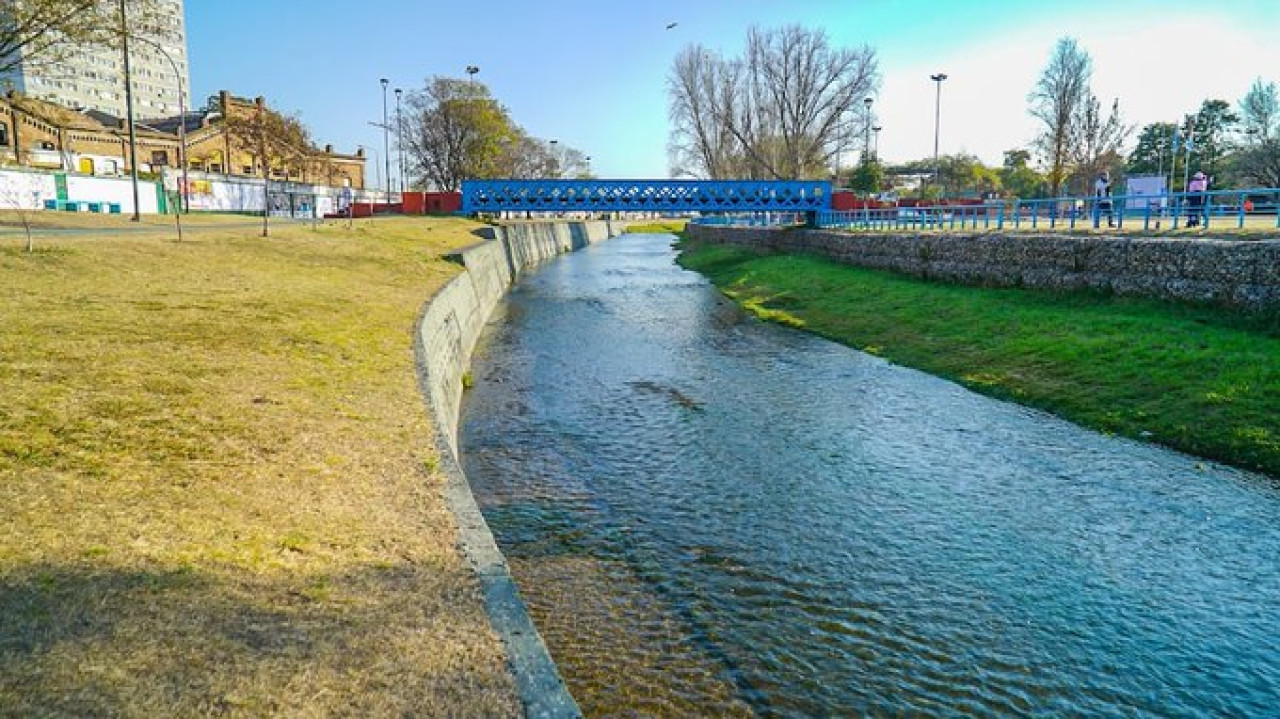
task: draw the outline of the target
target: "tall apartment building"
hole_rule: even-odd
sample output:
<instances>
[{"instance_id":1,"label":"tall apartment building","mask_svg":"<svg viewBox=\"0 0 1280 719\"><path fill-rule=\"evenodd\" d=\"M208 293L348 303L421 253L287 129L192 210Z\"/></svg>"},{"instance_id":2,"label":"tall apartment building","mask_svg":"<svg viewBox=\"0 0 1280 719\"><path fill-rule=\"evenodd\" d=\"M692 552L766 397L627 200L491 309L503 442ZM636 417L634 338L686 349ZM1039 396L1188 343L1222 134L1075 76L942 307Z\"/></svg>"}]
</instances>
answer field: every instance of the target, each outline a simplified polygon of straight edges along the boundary
<instances>
[{"instance_id":1,"label":"tall apartment building","mask_svg":"<svg viewBox=\"0 0 1280 719\"><path fill-rule=\"evenodd\" d=\"M140 118L153 118L178 115L179 109L179 91L185 91L187 108L192 106L190 88L183 0L154 0L156 11L154 18L133 28L130 49L131 72L133 81L135 115ZM123 58L119 46L88 48L55 65L37 66L21 66L0 81L29 96L57 103L67 107L102 111L118 117L126 116Z\"/></svg>"}]
</instances>

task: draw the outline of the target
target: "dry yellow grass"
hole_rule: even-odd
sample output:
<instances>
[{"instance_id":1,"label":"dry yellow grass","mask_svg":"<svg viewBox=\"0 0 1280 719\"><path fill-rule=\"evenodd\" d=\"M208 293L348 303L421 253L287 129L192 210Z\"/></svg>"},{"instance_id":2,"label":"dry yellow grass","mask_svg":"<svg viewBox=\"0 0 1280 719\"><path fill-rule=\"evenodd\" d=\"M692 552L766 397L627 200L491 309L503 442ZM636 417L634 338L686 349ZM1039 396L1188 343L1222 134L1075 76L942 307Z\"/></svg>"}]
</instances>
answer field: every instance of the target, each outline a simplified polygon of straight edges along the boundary
<instances>
[{"instance_id":1,"label":"dry yellow grass","mask_svg":"<svg viewBox=\"0 0 1280 719\"><path fill-rule=\"evenodd\" d=\"M173 243L170 221L150 219L155 231L39 238L31 255L18 235L0 235L0 587L0 714L167 716L201 715L514 715L520 709L499 642L488 627L476 582L456 548L456 529L441 496L430 429L414 376L411 335L420 305L458 269L438 258L444 250L475 242L472 223L451 219L398 219L310 226L276 222L268 240L240 217L191 218L186 243ZM75 217L75 221L129 227L128 219Z\"/></svg>"}]
</instances>

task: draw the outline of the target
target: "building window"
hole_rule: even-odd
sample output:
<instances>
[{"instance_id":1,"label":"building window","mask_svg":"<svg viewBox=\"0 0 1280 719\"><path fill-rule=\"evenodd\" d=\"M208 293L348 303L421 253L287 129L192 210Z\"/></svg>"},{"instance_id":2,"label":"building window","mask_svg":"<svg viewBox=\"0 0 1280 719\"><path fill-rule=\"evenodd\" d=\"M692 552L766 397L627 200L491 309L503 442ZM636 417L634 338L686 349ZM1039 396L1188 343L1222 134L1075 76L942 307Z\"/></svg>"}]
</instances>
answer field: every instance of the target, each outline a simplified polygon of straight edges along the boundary
<instances>
[{"instance_id":1,"label":"building window","mask_svg":"<svg viewBox=\"0 0 1280 719\"><path fill-rule=\"evenodd\" d=\"M0 146L9 146L9 129L8 124L0 123Z\"/></svg>"},{"instance_id":2,"label":"building window","mask_svg":"<svg viewBox=\"0 0 1280 719\"><path fill-rule=\"evenodd\" d=\"M242 171L244 175L250 175L254 174L254 168L251 166L243 166Z\"/></svg>"},{"instance_id":3,"label":"building window","mask_svg":"<svg viewBox=\"0 0 1280 719\"><path fill-rule=\"evenodd\" d=\"M161 150L152 151L151 158L151 165L168 165L168 160L167 151Z\"/></svg>"}]
</instances>

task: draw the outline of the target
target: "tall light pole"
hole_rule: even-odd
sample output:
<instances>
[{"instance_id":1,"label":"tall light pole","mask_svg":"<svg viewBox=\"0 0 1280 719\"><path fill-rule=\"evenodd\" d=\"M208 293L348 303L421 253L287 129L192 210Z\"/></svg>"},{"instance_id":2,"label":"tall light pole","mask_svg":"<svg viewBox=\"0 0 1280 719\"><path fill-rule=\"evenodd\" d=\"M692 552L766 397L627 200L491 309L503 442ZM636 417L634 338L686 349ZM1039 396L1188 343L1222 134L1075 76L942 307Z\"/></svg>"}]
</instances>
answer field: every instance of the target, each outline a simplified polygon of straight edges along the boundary
<instances>
[{"instance_id":1,"label":"tall light pole","mask_svg":"<svg viewBox=\"0 0 1280 719\"><path fill-rule=\"evenodd\" d=\"M560 166L558 150L558 140L554 139L549 141L550 151L552 162L552 173L553 179L559 179L560 173Z\"/></svg>"},{"instance_id":2,"label":"tall light pole","mask_svg":"<svg viewBox=\"0 0 1280 719\"><path fill-rule=\"evenodd\" d=\"M949 78L947 74L940 73L929 76L936 84L935 121L934 173L934 184L937 185L939 181L939 159L940 103L940 95L942 82Z\"/></svg>"},{"instance_id":3,"label":"tall light pole","mask_svg":"<svg viewBox=\"0 0 1280 719\"><path fill-rule=\"evenodd\" d=\"M170 65L174 73L178 87L180 120L178 128L179 142L178 159L182 172L182 181L183 187L180 196L180 210L189 213L189 183L188 164L186 160L186 119L185 90L182 80L182 76L178 70L176 63L166 50L158 43L147 38L139 36L132 39L143 42L161 54Z\"/></svg>"},{"instance_id":4,"label":"tall light pole","mask_svg":"<svg viewBox=\"0 0 1280 719\"><path fill-rule=\"evenodd\" d=\"M387 107L387 88L390 81L386 78L381 78L380 83L382 87L383 113L384 149L385 177L387 178L386 201L389 206L391 203L391 195L389 139L389 131Z\"/></svg>"},{"instance_id":5,"label":"tall light pole","mask_svg":"<svg viewBox=\"0 0 1280 719\"><path fill-rule=\"evenodd\" d=\"M140 222L137 155L136 150L136 134L133 109L133 103L128 24L125 0L119 0L119 12L123 54L126 106L132 186L133 207L134 211L131 220L135 222Z\"/></svg>"},{"instance_id":6,"label":"tall light pole","mask_svg":"<svg viewBox=\"0 0 1280 719\"><path fill-rule=\"evenodd\" d=\"M864 166L868 163L870 155L870 134L872 122L872 117L871 110L874 100L872 97L868 96L863 100L866 111L866 121L864 127L864 139L863 162Z\"/></svg>"},{"instance_id":7,"label":"tall light pole","mask_svg":"<svg viewBox=\"0 0 1280 719\"><path fill-rule=\"evenodd\" d=\"M466 74L469 76L469 80L472 85L474 85L474 77L480 70L479 66L473 65L467 65L465 69Z\"/></svg>"},{"instance_id":8,"label":"tall light pole","mask_svg":"<svg viewBox=\"0 0 1280 719\"><path fill-rule=\"evenodd\" d=\"M397 109L396 114L396 120L398 152L398 163L399 167L401 192L403 192L407 189L406 180L406 168L404 155L403 136L403 127L401 97L403 92L401 88L396 88L394 91Z\"/></svg>"}]
</instances>

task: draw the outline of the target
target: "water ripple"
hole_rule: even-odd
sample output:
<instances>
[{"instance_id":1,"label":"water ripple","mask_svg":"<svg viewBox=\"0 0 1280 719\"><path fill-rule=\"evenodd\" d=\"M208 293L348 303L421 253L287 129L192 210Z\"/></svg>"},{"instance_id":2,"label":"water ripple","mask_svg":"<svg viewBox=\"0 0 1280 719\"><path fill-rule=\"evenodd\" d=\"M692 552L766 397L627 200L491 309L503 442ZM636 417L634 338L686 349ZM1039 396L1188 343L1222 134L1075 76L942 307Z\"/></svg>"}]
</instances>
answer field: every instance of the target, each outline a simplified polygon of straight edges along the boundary
<instances>
[{"instance_id":1,"label":"water ripple","mask_svg":"<svg viewBox=\"0 0 1280 719\"><path fill-rule=\"evenodd\" d=\"M524 280L488 332L477 357L461 430L466 470L537 623L578 700L589 715L1038 715L1273 716L1280 699L1280 491L1272 480L1188 459L1158 448L1087 432L1040 412L980 398L951 383L745 316L698 277L674 267L668 237L624 237L562 258Z\"/></svg>"}]
</instances>

